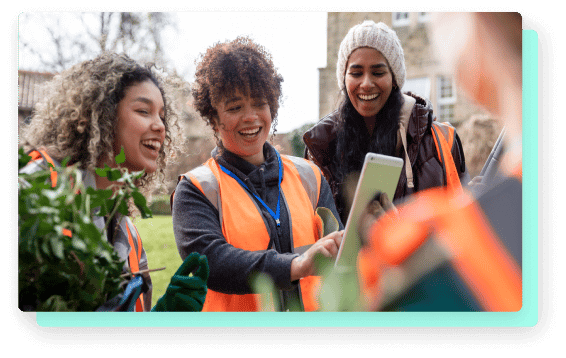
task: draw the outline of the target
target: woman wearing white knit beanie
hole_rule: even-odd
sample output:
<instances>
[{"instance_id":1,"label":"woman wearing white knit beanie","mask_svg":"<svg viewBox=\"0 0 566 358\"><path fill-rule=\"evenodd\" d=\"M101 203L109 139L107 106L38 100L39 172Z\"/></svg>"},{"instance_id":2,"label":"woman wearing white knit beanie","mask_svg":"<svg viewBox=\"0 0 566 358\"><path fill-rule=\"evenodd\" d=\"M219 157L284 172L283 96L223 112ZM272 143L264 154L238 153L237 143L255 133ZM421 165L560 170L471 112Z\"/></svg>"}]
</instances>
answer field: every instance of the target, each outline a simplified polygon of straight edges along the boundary
<instances>
[{"instance_id":1,"label":"woman wearing white knit beanie","mask_svg":"<svg viewBox=\"0 0 566 358\"><path fill-rule=\"evenodd\" d=\"M422 190L447 184L446 167L441 163L442 157L435 144L431 124L435 119L430 101L414 94L401 92L406 76L404 52L396 33L385 24L367 20L350 29L340 45L336 69L338 84L342 94L342 99L338 109L323 118L302 136L306 145L305 157L312 160L320 167L331 186L342 221L346 222L349 209L346 204L344 184L349 176L360 171L366 154L371 152L403 158L405 163L393 201ZM454 130L449 150L458 176L463 183L467 183L469 178L465 166L464 154L458 137Z\"/></svg>"}]
</instances>

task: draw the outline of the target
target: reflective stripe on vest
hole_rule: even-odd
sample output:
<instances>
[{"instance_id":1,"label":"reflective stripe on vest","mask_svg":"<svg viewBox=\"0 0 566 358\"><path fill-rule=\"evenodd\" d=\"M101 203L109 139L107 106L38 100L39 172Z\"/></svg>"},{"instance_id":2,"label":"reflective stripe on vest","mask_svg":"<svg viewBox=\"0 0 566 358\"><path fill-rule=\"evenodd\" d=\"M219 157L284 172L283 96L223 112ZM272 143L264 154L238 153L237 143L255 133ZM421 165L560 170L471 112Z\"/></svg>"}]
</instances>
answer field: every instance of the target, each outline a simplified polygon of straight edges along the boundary
<instances>
[{"instance_id":1,"label":"reflective stripe on vest","mask_svg":"<svg viewBox=\"0 0 566 358\"><path fill-rule=\"evenodd\" d=\"M35 150L29 153L29 154L34 161L40 159L44 159L49 163L54 166L55 166L55 164L53 160L45 151L41 150ZM54 167L49 167L51 175L52 188L53 187L55 187L57 182L57 172L52 168Z\"/></svg>"},{"instance_id":2,"label":"reflective stripe on vest","mask_svg":"<svg viewBox=\"0 0 566 358\"><path fill-rule=\"evenodd\" d=\"M141 259L142 242L136 227L132 225L136 235L136 239L135 241L129 227L128 220L124 217L120 224L125 226L126 230L124 230L128 235L128 240L130 247L130 252L128 258L128 264L132 273L135 273L139 271L139 263ZM34 160L44 159L49 163L55 167L55 163L51 157L43 150L35 150L29 153L33 161ZM143 302L144 294L142 293L136 302L136 312L140 312L144 310L144 304ZM52 187L55 187L57 183L57 171L50 167ZM63 234L69 237L72 237L72 232L68 229L63 229Z\"/></svg>"},{"instance_id":3,"label":"reflective stripe on vest","mask_svg":"<svg viewBox=\"0 0 566 358\"><path fill-rule=\"evenodd\" d=\"M462 188L461 184L451 151L454 143L454 129L449 123L440 123L436 121L432 123L431 129L433 133L433 137L439 157L443 171L445 182L444 184L448 191L454 194L461 192Z\"/></svg>"},{"instance_id":4,"label":"reflective stripe on vest","mask_svg":"<svg viewBox=\"0 0 566 358\"><path fill-rule=\"evenodd\" d=\"M522 306L522 280L520 267L495 233L477 202L465 193L450 198L442 188L434 188L417 194L411 202L399 209L398 215L387 214L371 227L371 239L369 245L363 248L358 259L358 267L363 294L368 302L380 296L379 282L383 271L379 273L378 268L398 266L402 263L428 240L432 240L446 252L450 263L473 294L475 299L485 311L494 311L507 312L520 310Z\"/></svg>"},{"instance_id":5,"label":"reflective stripe on vest","mask_svg":"<svg viewBox=\"0 0 566 358\"><path fill-rule=\"evenodd\" d=\"M211 158L201 166L181 176L191 181L218 210L223 234L227 242L235 247L251 251L267 250L270 238L264 218L254 198L232 178L221 170L215 160ZM317 205L320 190L321 176L319 169L309 162L301 158L281 156L284 173L281 188L291 223L291 243L294 251L301 250L313 244L319 237L314 211ZM262 307L261 296L257 294L236 295L220 293L209 289L204 306L202 311L257 311ZM300 280L301 298L305 311L314 311L319 307L314 296L320 284L320 277L310 276Z\"/></svg>"},{"instance_id":6,"label":"reflective stripe on vest","mask_svg":"<svg viewBox=\"0 0 566 358\"><path fill-rule=\"evenodd\" d=\"M41 150L35 150L29 153L33 161L37 160L44 159L54 167L49 167L51 175L51 181L52 187L55 187L57 183L57 172L58 171L54 170L55 164L53 160L45 151ZM70 237L72 237L72 232L68 229L63 229L62 231L63 235Z\"/></svg>"},{"instance_id":7,"label":"reflective stripe on vest","mask_svg":"<svg viewBox=\"0 0 566 358\"><path fill-rule=\"evenodd\" d=\"M131 272L134 273L139 272L139 263L141 259L142 251L142 245L141 238L136 228L125 216L120 223L120 226L125 226L128 237L128 241L130 246L130 251L128 255L128 263L130 267ZM144 295L145 294L141 293L136 302L135 312L144 312ZM135 232L135 240L132 234L132 230ZM130 226L132 226L133 230L130 229Z\"/></svg>"}]
</instances>

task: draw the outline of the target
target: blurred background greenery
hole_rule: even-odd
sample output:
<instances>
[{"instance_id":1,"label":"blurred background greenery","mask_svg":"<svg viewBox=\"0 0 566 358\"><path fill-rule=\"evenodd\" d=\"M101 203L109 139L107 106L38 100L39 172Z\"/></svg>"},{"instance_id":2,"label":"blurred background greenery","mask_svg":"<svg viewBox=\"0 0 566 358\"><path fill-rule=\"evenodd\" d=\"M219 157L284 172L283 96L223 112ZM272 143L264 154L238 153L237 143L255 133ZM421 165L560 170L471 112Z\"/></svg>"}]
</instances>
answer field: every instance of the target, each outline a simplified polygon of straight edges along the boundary
<instances>
[{"instance_id":1,"label":"blurred background greenery","mask_svg":"<svg viewBox=\"0 0 566 358\"><path fill-rule=\"evenodd\" d=\"M158 299L164 294L172 276L183 262L177 250L172 225L172 217L169 215L156 215L155 212L153 218L143 219L138 216L134 222L142 239L143 243L148 259L149 268L152 269L160 268L165 266L167 268L162 271L152 272L151 275L153 286L152 307L156 304Z\"/></svg>"}]
</instances>

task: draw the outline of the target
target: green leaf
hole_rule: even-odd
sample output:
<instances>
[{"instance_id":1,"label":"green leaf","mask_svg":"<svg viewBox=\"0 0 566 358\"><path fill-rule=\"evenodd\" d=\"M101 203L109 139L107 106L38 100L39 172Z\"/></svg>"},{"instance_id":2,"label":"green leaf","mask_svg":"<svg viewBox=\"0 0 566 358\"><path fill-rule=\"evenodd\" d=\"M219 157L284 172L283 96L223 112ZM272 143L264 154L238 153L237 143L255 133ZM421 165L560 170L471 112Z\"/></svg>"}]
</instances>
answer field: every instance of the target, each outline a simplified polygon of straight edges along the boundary
<instances>
[{"instance_id":1,"label":"green leaf","mask_svg":"<svg viewBox=\"0 0 566 358\"><path fill-rule=\"evenodd\" d=\"M58 295L54 295L50 297L41 305L41 308L37 310L48 311L63 312L68 311L70 310L67 304L62 296Z\"/></svg>"},{"instance_id":2,"label":"green leaf","mask_svg":"<svg viewBox=\"0 0 566 358\"><path fill-rule=\"evenodd\" d=\"M151 211L147 205L147 201L145 197L140 192L136 191L132 192L133 197L135 206L138 208L142 216L142 218L148 218L152 216L152 212Z\"/></svg>"},{"instance_id":3,"label":"green leaf","mask_svg":"<svg viewBox=\"0 0 566 358\"><path fill-rule=\"evenodd\" d=\"M101 190L103 189L96 190L91 187L87 188L87 193L90 197L90 207L94 208L90 213L97 212L94 209L100 208L100 211L98 212L98 216L104 216L108 214L110 209L112 206L111 198L113 194L112 189Z\"/></svg>"},{"instance_id":4,"label":"green leaf","mask_svg":"<svg viewBox=\"0 0 566 358\"><path fill-rule=\"evenodd\" d=\"M115 161L117 165L124 163L126 158L125 157L124 149L125 148L121 147L121 150L119 154L115 157Z\"/></svg>"},{"instance_id":5,"label":"green leaf","mask_svg":"<svg viewBox=\"0 0 566 358\"><path fill-rule=\"evenodd\" d=\"M51 243L51 248L53 252L53 253L57 258L62 259L64 258L64 245L60 238L58 237L52 237L50 241Z\"/></svg>"},{"instance_id":6,"label":"green leaf","mask_svg":"<svg viewBox=\"0 0 566 358\"><path fill-rule=\"evenodd\" d=\"M68 157L64 158L61 162L61 167L63 168L67 167L67 165L71 158L69 155Z\"/></svg>"},{"instance_id":7,"label":"green leaf","mask_svg":"<svg viewBox=\"0 0 566 358\"><path fill-rule=\"evenodd\" d=\"M107 170L106 170L102 168L95 168L95 171L98 176L102 177L106 177L107 175Z\"/></svg>"},{"instance_id":8,"label":"green leaf","mask_svg":"<svg viewBox=\"0 0 566 358\"><path fill-rule=\"evenodd\" d=\"M120 169L118 168L112 168L114 169L110 169L107 174L108 178L108 180L112 181L116 181L122 178L122 173Z\"/></svg>"},{"instance_id":9,"label":"green leaf","mask_svg":"<svg viewBox=\"0 0 566 358\"><path fill-rule=\"evenodd\" d=\"M72 240L72 247L73 247L78 250L82 251L86 251L87 247L87 246L84 241L77 238L77 235L73 235Z\"/></svg>"},{"instance_id":10,"label":"green leaf","mask_svg":"<svg viewBox=\"0 0 566 358\"><path fill-rule=\"evenodd\" d=\"M31 160L32 159L31 156L30 156L24 152L23 147L20 147L18 151L18 170L19 170L26 166Z\"/></svg>"},{"instance_id":11,"label":"green leaf","mask_svg":"<svg viewBox=\"0 0 566 358\"><path fill-rule=\"evenodd\" d=\"M129 211L128 206L126 201L122 201L118 204L118 208L117 209L122 215L127 216L129 215Z\"/></svg>"}]
</instances>

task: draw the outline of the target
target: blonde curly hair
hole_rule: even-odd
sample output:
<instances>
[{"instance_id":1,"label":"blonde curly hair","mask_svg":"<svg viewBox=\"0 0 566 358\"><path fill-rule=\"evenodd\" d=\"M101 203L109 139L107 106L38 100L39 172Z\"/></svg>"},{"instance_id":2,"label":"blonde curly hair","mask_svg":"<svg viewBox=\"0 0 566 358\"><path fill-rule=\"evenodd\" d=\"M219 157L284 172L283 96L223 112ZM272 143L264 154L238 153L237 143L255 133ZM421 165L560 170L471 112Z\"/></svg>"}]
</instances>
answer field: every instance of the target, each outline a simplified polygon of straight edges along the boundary
<instances>
[{"instance_id":1,"label":"blonde curly hair","mask_svg":"<svg viewBox=\"0 0 566 358\"><path fill-rule=\"evenodd\" d=\"M78 64L62 72L45 84L45 96L37 105L28 127L24 130L21 144L26 152L36 149L44 149L54 158L60 161L70 157L69 165L78 163L79 168L93 171L107 159L112 161L116 154L113 149L117 119L117 106L125 95L127 89L134 85L150 80L160 89L165 106L165 140L157 158L158 170L154 173L146 173L138 184L143 187L164 177L164 169L170 155L174 152L172 136L177 136L179 129L177 112L172 105L173 99L164 89L166 81L152 64L142 66L124 54L104 53L93 59Z\"/></svg>"}]
</instances>

